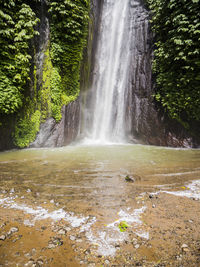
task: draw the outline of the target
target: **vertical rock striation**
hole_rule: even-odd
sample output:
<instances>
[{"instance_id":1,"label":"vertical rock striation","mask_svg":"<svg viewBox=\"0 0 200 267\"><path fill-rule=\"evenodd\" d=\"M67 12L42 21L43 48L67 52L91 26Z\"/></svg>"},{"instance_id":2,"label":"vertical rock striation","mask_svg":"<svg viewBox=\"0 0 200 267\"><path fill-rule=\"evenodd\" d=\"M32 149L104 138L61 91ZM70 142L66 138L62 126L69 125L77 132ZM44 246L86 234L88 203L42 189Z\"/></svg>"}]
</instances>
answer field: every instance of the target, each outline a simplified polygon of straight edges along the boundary
<instances>
[{"instance_id":1,"label":"vertical rock striation","mask_svg":"<svg viewBox=\"0 0 200 267\"><path fill-rule=\"evenodd\" d=\"M196 146L197 143L178 122L170 119L155 105L153 97L155 88L152 79L153 38L149 21L150 15L142 0L129 0L129 9L127 15L129 24L124 27L130 33L124 33L125 39L122 46L131 57L127 61L128 66L125 66L127 79L124 90L125 94L120 98L124 103L124 109L123 113L125 123L121 127L121 132L125 131L126 139L129 142L139 142L147 144L180 147L189 147ZM110 11L106 10L105 5L110 6L115 4L108 0L101 1L93 0L93 5L96 9L95 15L94 19L100 24L99 28L94 28L96 35L93 41L93 54L97 56L92 58L92 85L86 93L85 90L82 99L82 104L83 114L81 131L83 136L95 138L91 132L90 128L94 127L94 114L98 108L96 105L102 105L102 114L105 107L105 102L101 99L100 103L96 100L103 89L104 84L103 77L98 86L100 73L99 69L101 68L99 59L102 53L106 53L106 47L109 43L102 44L102 36L107 34L101 32L108 30L109 25L106 24L105 20L110 19L110 15L106 19L106 14L102 14L102 10L109 13ZM117 93L113 96L113 101L109 104L113 106L113 110L117 111ZM117 112L112 111L114 115L106 114L113 117L111 124L111 132L116 120L115 116ZM99 134L99 130L101 126L95 126L97 130L97 137ZM120 64L124 64L122 56ZM104 70L104 76L108 75ZM116 90L120 83L116 84ZM100 115L99 124L102 119ZM110 135L111 141L114 137ZM128 41L131 45L126 45ZM124 53L122 48L121 55ZM115 66L112 67L114 71ZM104 100L107 101L106 96Z\"/></svg>"},{"instance_id":2,"label":"vertical rock striation","mask_svg":"<svg viewBox=\"0 0 200 267\"><path fill-rule=\"evenodd\" d=\"M141 141L148 144L178 147L185 147L196 146L195 141L178 122L171 120L165 115L163 111L159 111L155 104L152 96L154 93L154 86L152 82L152 67L151 69L153 53L153 37L151 32L149 19L150 19L149 13L141 0L131 0L130 2L131 22L130 22L132 34L130 66L130 74L126 102L126 126L128 135L132 138L137 138Z\"/></svg>"}]
</instances>

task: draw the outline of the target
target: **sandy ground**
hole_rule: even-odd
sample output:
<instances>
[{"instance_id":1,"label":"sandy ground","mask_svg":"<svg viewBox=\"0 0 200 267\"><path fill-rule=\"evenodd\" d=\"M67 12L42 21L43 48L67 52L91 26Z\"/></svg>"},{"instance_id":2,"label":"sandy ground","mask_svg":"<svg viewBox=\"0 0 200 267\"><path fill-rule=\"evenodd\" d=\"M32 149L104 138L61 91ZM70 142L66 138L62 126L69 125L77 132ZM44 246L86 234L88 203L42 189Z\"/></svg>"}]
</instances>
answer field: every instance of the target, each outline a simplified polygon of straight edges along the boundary
<instances>
[{"instance_id":1,"label":"sandy ground","mask_svg":"<svg viewBox=\"0 0 200 267\"><path fill-rule=\"evenodd\" d=\"M36 266L61 267L67 266L71 267L76 266L96 266L100 267L105 266L150 266L165 267L169 266L178 267L196 267L200 266L200 201L198 200L161 193L157 195L152 195L147 193L138 199L138 205L142 205L147 207L145 211L141 216L143 224L140 226L141 230L149 233L149 239L145 239L136 235L134 225L127 228L128 238L117 246L117 252L115 256L104 257L95 252L95 244L89 243L85 236L69 228L69 225L63 220L56 221L46 220L37 221L34 226L24 226L24 219L30 219L30 215L26 215L22 211L18 211L11 209L0 208L0 239L5 239L0 241L0 266L19 266Z\"/></svg>"}]
</instances>

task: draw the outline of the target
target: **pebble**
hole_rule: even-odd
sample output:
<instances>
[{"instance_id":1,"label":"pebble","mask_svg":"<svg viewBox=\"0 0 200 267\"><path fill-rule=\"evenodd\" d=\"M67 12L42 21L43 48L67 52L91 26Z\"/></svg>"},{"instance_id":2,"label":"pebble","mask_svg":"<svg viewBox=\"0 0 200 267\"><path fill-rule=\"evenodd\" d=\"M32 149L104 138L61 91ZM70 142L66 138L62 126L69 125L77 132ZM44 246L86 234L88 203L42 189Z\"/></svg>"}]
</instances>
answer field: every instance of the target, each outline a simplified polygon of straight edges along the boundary
<instances>
[{"instance_id":1,"label":"pebble","mask_svg":"<svg viewBox=\"0 0 200 267\"><path fill-rule=\"evenodd\" d=\"M67 232L71 231L71 228L69 227L64 227L63 229Z\"/></svg>"},{"instance_id":2,"label":"pebble","mask_svg":"<svg viewBox=\"0 0 200 267\"><path fill-rule=\"evenodd\" d=\"M187 244L183 244L181 247L181 248L183 252L188 252L189 250L189 249Z\"/></svg>"},{"instance_id":3,"label":"pebble","mask_svg":"<svg viewBox=\"0 0 200 267\"><path fill-rule=\"evenodd\" d=\"M12 229L11 227L7 234L8 235L10 235L19 231L20 230L16 227L12 227Z\"/></svg>"},{"instance_id":4,"label":"pebble","mask_svg":"<svg viewBox=\"0 0 200 267\"><path fill-rule=\"evenodd\" d=\"M105 264L108 265L110 264L109 260L105 260Z\"/></svg>"},{"instance_id":5,"label":"pebble","mask_svg":"<svg viewBox=\"0 0 200 267\"><path fill-rule=\"evenodd\" d=\"M40 260L37 260L37 262L39 265L43 265L44 263L42 259L38 259Z\"/></svg>"},{"instance_id":6,"label":"pebble","mask_svg":"<svg viewBox=\"0 0 200 267\"><path fill-rule=\"evenodd\" d=\"M155 208L157 206L154 204L153 203L152 208Z\"/></svg>"},{"instance_id":7,"label":"pebble","mask_svg":"<svg viewBox=\"0 0 200 267\"><path fill-rule=\"evenodd\" d=\"M35 254L36 253L36 249L34 247L31 252L33 253L31 254Z\"/></svg>"},{"instance_id":8,"label":"pebble","mask_svg":"<svg viewBox=\"0 0 200 267\"><path fill-rule=\"evenodd\" d=\"M27 266L33 266L34 262L34 261L35 260L31 259L24 265Z\"/></svg>"},{"instance_id":9,"label":"pebble","mask_svg":"<svg viewBox=\"0 0 200 267\"><path fill-rule=\"evenodd\" d=\"M70 236L70 240L73 241L76 239L74 236Z\"/></svg>"},{"instance_id":10,"label":"pebble","mask_svg":"<svg viewBox=\"0 0 200 267\"><path fill-rule=\"evenodd\" d=\"M6 226L6 223L2 223L0 226L0 228L4 228L2 227Z\"/></svg>"},{"instance_id":11,"label":"pebble","mask_svg":"<svg viewBox=\"0 0 200 267\"><path fill-rule=\"evenodd\" d=\"M0 238L0 240L4 241L6 239L6 235L1 235Z\"/></svg>"},{"instance_id":12,"label":"pebble","mask_svg":"<svg viewBox=\"0 0 200 267\"><path fill-rule=\"evenodd\" d=\"M31 189L27 189L27 191L25 192L30 193L31 191Z\"/></svg>"},{"instance_id":13,"label":"pebble","mask_svg":"<svg viewBox=\"0 0 200 267\"><path fill-rule=\"evenodd\" d=\"M56 247L56 245L52 243L49 243L48 248L51 249Z\"/></svg>"},{"instance_id":14,"label":"pebble","mask_svg":"<svg viewBox=\"0 0 200 267\"><path fill-rule=\"evenodd\" d=\"M57 238L55 237L54 239L49 241L48 246L47 248L51 249L56 247L59 246L63 245L63 241L59 238Z\"/></svg>"},{"instance_id":15,"label":"pebble","mask_svg":"<svg viewBox=\"0 0 200 267\"><path fill-rule=\"evenodd\" d=\"M132 176L128 176L128 174L125 178L125 181L128 182L134 183L135 181L135 180Z\"/></svg>"},{"instance_id":16,"label":"pebble","mask_svg":"<svg viewBox=\"0 0 200 267\"><path fill-rule=\"evenodd\" d=\"M13 187L10 191L11 194L15 192L14 188Z\"/></svg>"},{"instance_id":17,"label":"pebble","mask_svg":"<svg viewBox=\"0 0 200 267\"><path fill-rule=\"evenodd\" d=\"M137 249L141 246L138 244L136 244L135 247Z\"/></svg>"},{"instance_id":18,"label":"pebble","mask_svg":"<svg viewBox=\"0 0 200 267\"><path fill-rule=\"evenodd\" d=\"M60 229L58 232L59 235L65 235L66 233L64 229Z\"/></svg>"}]
</instances>

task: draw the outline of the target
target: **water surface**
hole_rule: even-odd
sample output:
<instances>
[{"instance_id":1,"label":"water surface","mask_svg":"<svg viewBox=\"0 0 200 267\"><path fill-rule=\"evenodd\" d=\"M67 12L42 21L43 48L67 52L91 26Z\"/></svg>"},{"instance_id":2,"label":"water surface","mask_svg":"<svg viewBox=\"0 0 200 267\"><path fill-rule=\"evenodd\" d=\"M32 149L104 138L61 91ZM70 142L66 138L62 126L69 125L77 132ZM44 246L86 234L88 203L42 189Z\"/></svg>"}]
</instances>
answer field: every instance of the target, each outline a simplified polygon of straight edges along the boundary
<instances>
[{"instance_id":1,"label":"water surface","mask_svg":"<svg viewBox=\"0 0 200 267\"><path fill-rule=\"evenodd\" d=\"M70 146L62 148L50 149L33 149L19 150L0 153L0 182L1 192L14 195L18 195L19 201L25 201L30 204L40 204L50 201L65 209L83 213L99 209L105 209L109 213L115 212L119 207L123 206L128 199L133 199L143 192L154 191L160 186L168 185L169 189L178 187L191 180L196 180L200 179L200 150L174 149L150 146L136 145L110 145L108 146ZM135 179L135 183L128 183L124 180L127 175L131 176Z\"/></svg>"}]
</instances>

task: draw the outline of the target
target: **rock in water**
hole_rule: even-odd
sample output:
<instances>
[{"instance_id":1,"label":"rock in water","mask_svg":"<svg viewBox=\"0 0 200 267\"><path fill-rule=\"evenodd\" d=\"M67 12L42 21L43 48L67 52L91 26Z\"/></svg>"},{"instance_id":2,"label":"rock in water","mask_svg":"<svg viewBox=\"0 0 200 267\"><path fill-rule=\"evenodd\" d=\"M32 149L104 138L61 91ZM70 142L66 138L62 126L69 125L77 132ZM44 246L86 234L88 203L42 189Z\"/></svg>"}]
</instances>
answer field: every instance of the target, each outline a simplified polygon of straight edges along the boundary
<instances>
[{"instance_id":1,"label":"rock in water","mask_svg":"<svg viewBox=\"0 0 200 267\"><path fill-rule=\"evenodd\" d=\"M135 181L133 177L127 175L125 178L126 183L127 182L131 182L134 183Z\"/></svg>"}]
</instances>

